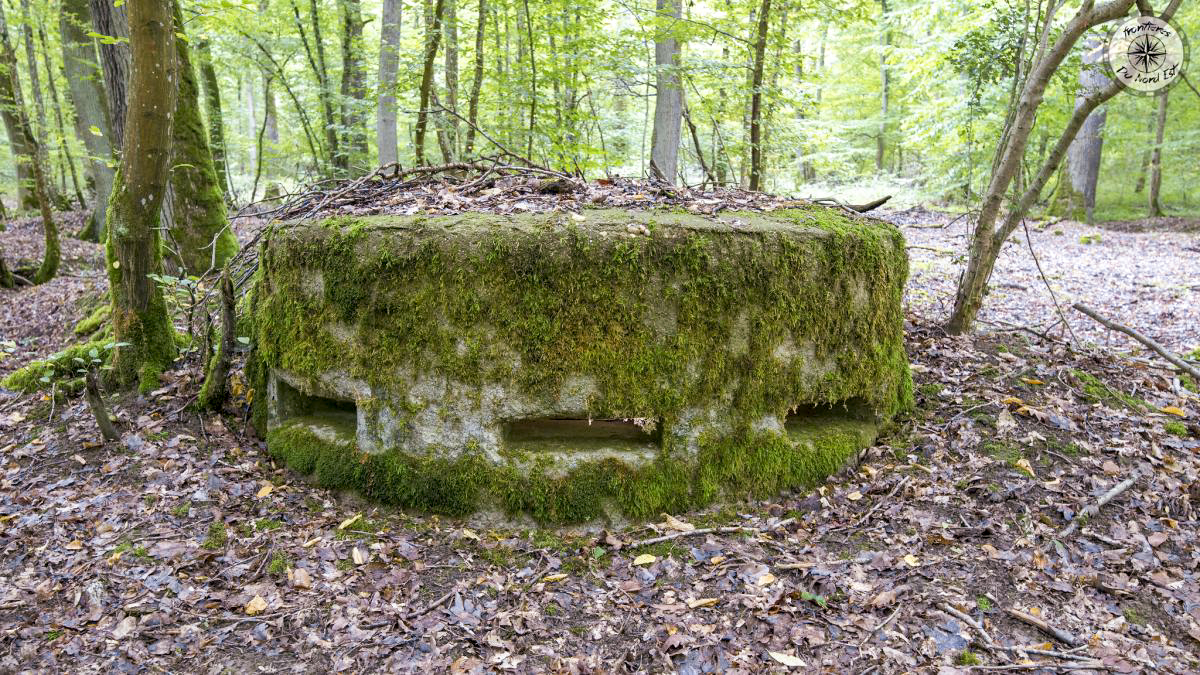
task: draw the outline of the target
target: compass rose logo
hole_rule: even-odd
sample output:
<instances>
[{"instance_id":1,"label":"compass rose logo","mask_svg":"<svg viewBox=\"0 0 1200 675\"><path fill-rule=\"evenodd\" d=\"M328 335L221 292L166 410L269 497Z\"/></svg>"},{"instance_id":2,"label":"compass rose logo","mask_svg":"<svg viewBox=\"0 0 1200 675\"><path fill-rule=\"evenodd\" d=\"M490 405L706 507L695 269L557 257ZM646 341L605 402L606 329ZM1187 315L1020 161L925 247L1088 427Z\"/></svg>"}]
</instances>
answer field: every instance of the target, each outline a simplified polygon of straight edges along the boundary
<instances>
[{"instance_id":1,"label":"compass rose logo","mask_svg":"<svg viewBox=\"0 0 1200 675\"><path fill-rule=\"evenodd\" d=\"M1111 33L1105 47L1106 57L1111 77L1132 93L1143 95L1151 95L1167 89L1180 80L1188 57L1188 44L1183 34L1172 24L1152 16L1140 16L1124 20Z\"/></svg>"}]
</instances>

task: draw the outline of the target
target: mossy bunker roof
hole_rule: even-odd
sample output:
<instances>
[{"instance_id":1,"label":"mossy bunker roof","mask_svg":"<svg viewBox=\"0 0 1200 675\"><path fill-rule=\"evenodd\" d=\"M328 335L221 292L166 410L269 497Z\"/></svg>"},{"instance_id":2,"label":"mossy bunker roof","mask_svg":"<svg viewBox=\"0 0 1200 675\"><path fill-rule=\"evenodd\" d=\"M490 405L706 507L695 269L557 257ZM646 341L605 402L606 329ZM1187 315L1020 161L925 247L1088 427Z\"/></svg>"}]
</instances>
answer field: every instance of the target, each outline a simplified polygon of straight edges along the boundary
<instances>
[{"instance_id":1,"label":"mossy bunker roof","mask_svg":"<svg viewBox=\"0 0 1200 675\"><path fill-rule=\"evenodd\" d=\"M593 210L571 213L343 217L276 224L264 239L254 296L255 346L252 370L261 402L256 413L273 455L331 488L353 489L386 503L455 515L494 509L548 523L579 522L611 515L639 518L694 508L720 498L766 495L817 483L874 438L876 425L911 403L911 382L903 346L901 298L907 270L903 239L892 225L815 206L764 212L727 212L715 217L668 211Z\"/></svg>"}]
</instances>

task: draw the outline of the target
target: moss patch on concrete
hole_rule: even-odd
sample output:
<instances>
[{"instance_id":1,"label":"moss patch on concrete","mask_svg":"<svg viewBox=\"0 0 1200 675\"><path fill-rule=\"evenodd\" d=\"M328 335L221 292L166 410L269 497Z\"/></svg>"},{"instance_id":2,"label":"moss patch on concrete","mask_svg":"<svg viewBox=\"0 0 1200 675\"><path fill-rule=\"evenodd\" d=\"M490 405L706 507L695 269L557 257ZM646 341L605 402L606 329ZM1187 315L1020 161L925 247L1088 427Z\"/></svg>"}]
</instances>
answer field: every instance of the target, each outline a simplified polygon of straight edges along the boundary
<instances>
[{"instance_id":1,"label":"moss patch on concrete","mask_svg":"<svg viewBox=\"0 0 1200 675\"><path fill-rule=\"evenodd\" d=\"M670 429L701 410L718 410L727 423L689 443L665 438L657 459L638 468L610 459L564 468L538 465L538 457L509 457L502 461L470 447L447 447L436 453L360 452L353 435L319 436L303 423L286 424L267 435L272 454L331 488L354 488L382 501L444 513L464 513L492 504L548 522L589 521L610 506L633 518L703 505L722 495L763 495L818 482L875 436L848 416L806 438L759 422L784 419L797 406L830 406L853 400L873 418L887 418L912 405L911 380L903 347L901 298L908 267L902 237L894 227L816 206L769 213L722 213L719 220L669 211L585 210L583 222L567 214L346 217L276 226L265 238L254 296L254 357L248 373L255 384L256 421L264 423L265 383L270 368L308 378L298 388L320 393L324 375L335 371L362 382L373 392L358 407L381 405L416 416L424 406L415 381L429 375L480 390L495 385L528 401L555 401L574 379L585 378L587 419L654 418Z\"/></svg>"}]
</instances>

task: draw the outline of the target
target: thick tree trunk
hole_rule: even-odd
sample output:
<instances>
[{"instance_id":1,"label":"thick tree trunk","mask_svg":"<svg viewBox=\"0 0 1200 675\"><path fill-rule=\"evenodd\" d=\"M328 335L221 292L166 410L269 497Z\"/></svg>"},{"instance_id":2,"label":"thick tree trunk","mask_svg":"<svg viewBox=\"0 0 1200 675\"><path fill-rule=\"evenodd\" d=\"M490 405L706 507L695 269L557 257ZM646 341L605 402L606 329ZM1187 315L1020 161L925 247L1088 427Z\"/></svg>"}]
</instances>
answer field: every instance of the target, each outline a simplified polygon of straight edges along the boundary
<instances>
[{"instance_id":1,"label":"thick tree trunk","mask_svg":"<svg viewBox=\"0 0 1200 675\"><path fill-rule=\"evenodd\" d=\"M217 178L217 182L223 194L227 194L230 186L228 179L228 169L222 110L219 86L214 67L212 63L211 49L207 39L198 40L196 47L201 85L203 90L208 126L208 135L213 163Z\"/></svg>"},{"instance_id":2,"label":"thick tree trunk","mask_svg":"<svg viewBox=\"0 0 1200 675\"><path fill-rule=\"evenodd\" d=\"M674 36L677 29L676 22L682 17L680 0L657 0L658 25L655 42L656 90L651 143L651 175L674 185L678 175L678 150L680 142L682 113L682 90L680 82L680 45Z\"/></svg>"},{"instance_id":3,"label":"thick tree trunk","mask_svg":"<svg viewBox=\"0 0 1200 675\"><path fill-rule=\"evenodd\" d=\"M419 90L419 101L418 116L414 136L414 148L416 164L420 166L426 164L424 151L425 137L428 124L428 108L430 104L434 75L434 64L440 39L442 15L444 10L444 0L436 0L430 22L426 24L425 52L423 62L422 77Z\"/></svg>"},{"instance_id":4,"label":"thick tree trunk","mask_svg":"<svg viewBox=\"0 0 1200 675\"><path fill-rule=\"evenodd\" d=\"M383 0L380 25L381 39L379 65L379 78L376 123L376 141L379 166L398 162L397 137L397 110L395 90L398 67L402 13L401 0Z\"/></svg>"},{"instance_id":5,"label":"thick tree trunk","mask_svg":"<svg viewBox=\"0 0 1200 675\"><path fill-rule=\"evenodd\" d=\"M129 77L130 63L129 49L124 44L111 44L101 41L98 46L108 109L111 132L111 144L114 149L123 148L124 129L126 118L127 85ZM125 4L116 5L112 0L88 0L94 31L100 35L115 38L129 38L129 27Z\"/></svg>"},{"instance_id":6,"label":"thick tree trunk","mask_svg":"<svg viewBox=\"0 0 1200 675\"><path fill-rule=\"evenodd\" d=\"M1068 151L1065 174L1050 210L1059 215L1076 220L1085 220L1090 223L1093 219L1099 170L1102 156L1103 130L1106 119L1106 109L1100 106L1088 116ZM1104 54L1102 41L1094 36L1084 41L1083 65L1079 74L1079 91L1076 98L1075 108L1081 107L1088 98L1105 89L1110 81L1103 71Z\"/></svg>"},{"instance_id":7,"label":"thick tree trunk","mask_svg":"<svg viewBox=\"0 0 1200 675\"><path fill-rule=\"evenodd\" d=\"M113 305L112 318L115 341L128 345L117 348L113 360L114 374L118 382L125 385L138 381L143 392L158 387L160 373L175 359L174 334L162 292L149 275L161 273L159 222L171 158L172 116L177 107L175 78L176 56L174 21L171 0L130 0L128 4L132 60L128 83L129 96L121 168L116 177L109 209L107 264Z\"/></svg>"},{"instance_id":8,"label":"thick tree trunk","mask_svg":"<svg viewBox=\"0 0 1200 675\"><path fill-rule=\"evenodd\" d=\"M1155 139L1155 143L1151 152L1150 165L1150 176L1148 198L1148 217L1155 217L1164 215L1160 199L1160 193L1162 178L1162 146L1164 141L1167 118L1168 98L1169 91L1163 91L1157 95L1157 109Z\"/></svg>"},{"instance_id":9,"label":"thick tree trunk","mask_svg":"<svg viewBox=\"0 0 1200 675\"><path fill-rule=\"evenodd\" d=\"M343 26L341 46L342 50L341 109L341 119L346 141L346 166L365 164L368 151L364 113L365 97L365 73L362 63L363 44L362 35L364 23L362 17L360 0L340 0Z\"/></svg>"},{"instance_id":10,"label":"thick tree trunk","mask_svg":"<svg viewBox=\"0 0 1200 675\"><path fill-rule=\"evenodd\" d=\"M175 43L178 92L172 126L172 163L170 186L171 223L169 230L174 249L171 253L172 261L189 274L199 275L211 269L219 269L238 251L238 243L230 228L224 200L200 111L199 90L186 39L176 39ZM184 24L177 0L173 0L176 33L184 35Z\"/></svg>"},{"instance_id":11,"label":"thick tree trunk","mask_svg":"<svg viewBox=\"0 0 1200 675\"><path fill-rule=\"evenodd\" d=\"M27 147L33 183L32 190L42 219L44 234L44 249L43 260L32 281L36 284L44 283L54 277L58 270L61 256L57 226L51 215L50 200L43 165L39 158L41 154L23 105L16 54L9 40L6 17L0 2L0 74L0 110L4 111L6 122L10 116L13 134L20 144L13 147Z\"/></svg>"},{"instance_id":12,"label":"thick tree trunk","mask_svg":"<svg viewBox=\"0 0 1200 675\"><path fill-rule=\"evenodd\" d=\"M476 33L475 39L474 74L468 107L468 118L469 122L464 145L464 155L469 157L474 152L475 132L475 125L477 127L479 102L484 70L484 58L485 34L487 11L487 0L479 0Z\"/></svg>"},{"instance_id":13,"label":"thick tree trunk","mask_svg":"<svg viewBox=\"0 0 1200 675\"><path fill-rule=\"evenodd\" d=\"M86 180L91 184L94 194L93 208L79 236L84 239L98 242L104 235L104 219L113 179L113 170L109 163L113 158L112 132L106 104L103 75L97 60L95 40L86 34L92 30L87 0L63 0L61 7L60 26L64 67L68 88L68 93L75 111L75 130L87 151L88 156L84 164Z\"/></svg>"},{"instance_id":14,"label":"thick tree trunk","mask_svg":"<svg viewBox=\"0 0 1200 675\"><path fill-rule=\"evenodd\" d=\"M750 140L751 161L750 166L749 189L754 192L762 189L763 159L763 143L762 96L765 50L768 32L771 7L771 0L762 0L759 15L755 46L755 52L751 85Z\"/></svg>"}]
</instances>

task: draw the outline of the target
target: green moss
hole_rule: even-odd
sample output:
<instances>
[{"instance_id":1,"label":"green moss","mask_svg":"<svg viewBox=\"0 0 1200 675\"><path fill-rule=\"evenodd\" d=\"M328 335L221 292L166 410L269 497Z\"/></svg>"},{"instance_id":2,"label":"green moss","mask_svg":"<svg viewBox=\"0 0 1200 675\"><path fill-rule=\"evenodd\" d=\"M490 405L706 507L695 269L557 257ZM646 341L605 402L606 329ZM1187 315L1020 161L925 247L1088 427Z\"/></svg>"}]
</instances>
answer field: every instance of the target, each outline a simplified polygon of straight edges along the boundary
<instances>
[{"instance_id":1,"label":"green moss","mask_svg":"<svg viewBox=\"0 0 1200 675\"><path fill-rule=\"evenodd\" d=\"M552 400L571 377L585 377L596 384L585 405L596 418L654 417L669 427L693 408L720 401L737 427L683 449L666 439L656 461L636 469L613 459L564 468L514 455L497 465L468 447L422 456L359 453L351 435L321 437L300 423L268 433L270 453L329 488L353 488L384 502L443 513L466 514L487 503L549 523L593 520L612 508L637 519L692 508L722 497L763 496L822 481L874 435L859 424L827 425L794 434L753 430L752 423L765 417L783 418L795 406L824 406L854 400L875 417L887 418L912 406L912 383L903 346L901 297L907 268L903 239L894 227L814 207L759 214L725 214L751 223L736 233L704 217L658 212L588 211L586 230L561 215L333 218L320 223L282 224L266 234L253 296L254 350L245 373L253 388L255 428L264 430L267 365L307 377L334 370L368 382L395 412L413 405L397 372L434 372L470 387L498 383L530 400ZM631 221L646 224L652 235L630 237L625 228ZM787 349L813 350L800 358L778 358ZM376 401L363 400L358 411L367 418Z\"/></svg>"},{"instance_id":2,"label":"green moss","mask_svg":"<svg viewBox=\"0 0 1200 675\"><path fill-rule=\"evenodd\" d=\"M8 375L0 382L0 386L25 393L41 390L49 390L56 382L61 390L65 385L79 378L79 370L88 367L94 356L107 364L111 356L111 350L105 347L112 342L104 340L73 345L45 359L34 361ZM75 384L64 387L70 390L75 390Z\"/></svg>"},{"instance_id":3,"label":"green moss","mask_svg":"<svg viewBox=\"0 0 1200 675\"><path fill-rule=\"evenodd\" d=\"M1080 381L1086 398L1091 402L1113 404L1123 406L1135 411L1144 411L1150 408L1144 401L1120 391L1106 384L1091 374L1078 370L1072 370L1072 374Z\"/></svg>"},{"instance_id":4,"label":"green moss","mask_svg":"<svg viewBox=\"0 0 1200 675\"><path fill-rule=\"evenodd\" d=\"M99 305L86 317L78 322L73 329L75 335L84 337L89 336L101 329L108 321L111 314L111 303L106 302Z\"/></svg>"},{"instance_id":5,"label":"green moss","mask_svg":"<svg viewBox=\"0 0 1200 675\"><path fill-rule=\"evenodd\" d=\"M1176 420L1165 422L1164 427L1165 431L1170 434L1181 437L1186 437L1189 435L1189 431L1187 427L1183 422Z\"/></svg>"},{"instance_id":6,"label":"green moss","mask_svg":"<svg viewBox=\"0 0 1200 675\"><path fill-rule=\"evenodd\" d=\"M272 576L279 577L285 576L290 565L290 562L287 555L277 550L272 556L267 568L267 572Z\"/></svg>"},{"instance_id":7,"label":"green moss","mask_svg":"<svg viewBox=\"0 0 1200 675\"><path fill-rule=\"evenodd\" d=\"M955 657L955 664L961 666L976 666L981 664L981 661L977 655L968 650L964 650Z\"/></svg>"},{"instance_id":8,"label":"green moss","mask_svg":"<svg viewBox=\"0 0 1200 675\"><path fill-rule=\"evenodd\" d=\"M216 521L211 524L208 530L206 538L202 545L203 549L216 550L224 548L228 541L228 533L224 523L220 521Z\"/></svg>"}]
</instances>

